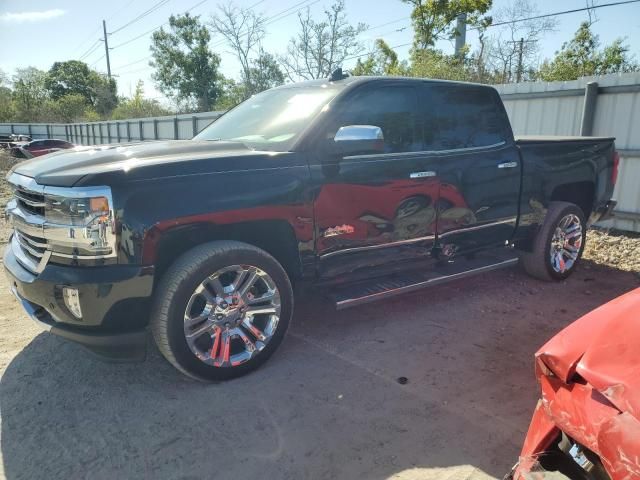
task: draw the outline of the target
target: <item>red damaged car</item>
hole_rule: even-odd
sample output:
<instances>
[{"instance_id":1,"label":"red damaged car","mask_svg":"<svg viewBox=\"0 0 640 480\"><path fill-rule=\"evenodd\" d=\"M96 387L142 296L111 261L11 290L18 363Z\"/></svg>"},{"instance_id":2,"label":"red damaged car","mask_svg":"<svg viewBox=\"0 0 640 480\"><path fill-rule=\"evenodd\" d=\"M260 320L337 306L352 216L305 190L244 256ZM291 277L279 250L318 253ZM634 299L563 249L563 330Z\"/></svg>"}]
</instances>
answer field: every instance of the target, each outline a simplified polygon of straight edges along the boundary
<instances>
[{"instance_id":1,"label":"red damaged car","mask_svg":"<svg viewBox=\"0 0 640 480\"><path fill-rule=\"evenodd\" d=\"M536 374L542 390L542 398L538 403L517 465L506 478L514 480L556 478L600 480L625 480L640 479L640 289L636 289L592 311L563 330L536 353Z\"/></svg>"},{"instance_id":2,"label":"red damaged car","mask_svg":"<svg viewBox=\"0 0 640 480\"><path fill-rule=\"evenodd\" d=\"M50 153L61 150L74 148L75 145L67 141L55 139L46 139L42 140L36 140L17 146L12 149L12 153L19 158L29 158L41 156Z\"/></svg>"}]
</instances>

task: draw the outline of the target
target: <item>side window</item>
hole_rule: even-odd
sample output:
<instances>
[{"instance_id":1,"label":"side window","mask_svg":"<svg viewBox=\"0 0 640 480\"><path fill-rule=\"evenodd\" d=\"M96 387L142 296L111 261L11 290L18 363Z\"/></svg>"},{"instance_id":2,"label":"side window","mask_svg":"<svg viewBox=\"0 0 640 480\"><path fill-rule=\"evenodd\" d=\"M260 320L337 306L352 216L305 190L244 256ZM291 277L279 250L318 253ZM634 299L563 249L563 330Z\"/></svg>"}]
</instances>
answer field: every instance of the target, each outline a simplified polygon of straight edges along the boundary
<instances>
[{"instance_id":1,"label":"side window","mask_svg":"<svg viewBox=\"0 0 640 480\"><path fill-rule=\"evenodd\" d=\"M425 119L425 141L427 150L442 150L489 146L508 140L508 120L504 111L500 106L498 94L492 90L484 87L445 85L431 85L424 87L427 89Z\"/></svg>"},{"instance_id":2,"label":"side window","mask_svg":"<svg viewBox=\"0 0 640 480\"><path fill-rule=\"evenodd\" d=\"M384 137L385 153L396 153L418 151L422 150L422 141L417 128L417 110L418 100L416 90L411 87L403 87L390 86L371 89L355 93L340 109L335 122L330 129L331 139L340 127L351 125L371 125L381 127Z\"/></svg>"}]
</instances>

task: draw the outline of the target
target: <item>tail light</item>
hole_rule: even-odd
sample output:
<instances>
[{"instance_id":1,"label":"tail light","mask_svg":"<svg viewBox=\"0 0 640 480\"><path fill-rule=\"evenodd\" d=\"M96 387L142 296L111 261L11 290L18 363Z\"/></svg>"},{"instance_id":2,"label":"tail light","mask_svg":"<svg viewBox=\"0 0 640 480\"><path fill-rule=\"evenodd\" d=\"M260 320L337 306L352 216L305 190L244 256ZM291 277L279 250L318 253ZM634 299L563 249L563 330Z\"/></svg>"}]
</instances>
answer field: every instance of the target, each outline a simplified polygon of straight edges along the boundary
<instances>
[{"instance_id":1,"label":"tail light","mask_svg":"<svg viewBox=\"0 0 640 480\"><path fill-rule=\"evenodd\" d=\"M613 166L611 176L611 180L613 185L615 186L617 180L620 158L618 151L614 151L613 158Z\"/></svg>"}]
</instances>

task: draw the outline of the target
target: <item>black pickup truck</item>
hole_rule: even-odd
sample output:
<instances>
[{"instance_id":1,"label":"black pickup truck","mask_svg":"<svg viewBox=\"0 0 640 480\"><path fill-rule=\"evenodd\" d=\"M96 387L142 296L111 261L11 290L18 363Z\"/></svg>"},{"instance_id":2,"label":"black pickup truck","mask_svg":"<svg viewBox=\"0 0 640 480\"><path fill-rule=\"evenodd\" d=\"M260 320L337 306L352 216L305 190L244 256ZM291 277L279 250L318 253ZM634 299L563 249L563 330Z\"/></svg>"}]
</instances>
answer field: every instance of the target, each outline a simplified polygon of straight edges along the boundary
<instances>
[{"instance_id":1,"label":"black pickup truck","mask_svg":"<svg viewBox=\"0 0 640 480\"><path fill-rule=\"evenodd\" d=\"M242 375L263 363L281 343L293 315L293 285L307 282L324 289L340 309L521 262L530 274L544 280L563 280L574 270L584 248L587 226L610 215L618 160L613 138L515 138L497 90L487 86L420 79L348 77L286 85L258 94L222 116L193 139L77 148L22 162L7 175L16 192L6 210L15 230L3 259L11 287L30 315L53 333L82 344L106 357L135 358L143 354L148 329L165 358L184 373L198 379L221 380Z\"/></svg>"}]
</instances>

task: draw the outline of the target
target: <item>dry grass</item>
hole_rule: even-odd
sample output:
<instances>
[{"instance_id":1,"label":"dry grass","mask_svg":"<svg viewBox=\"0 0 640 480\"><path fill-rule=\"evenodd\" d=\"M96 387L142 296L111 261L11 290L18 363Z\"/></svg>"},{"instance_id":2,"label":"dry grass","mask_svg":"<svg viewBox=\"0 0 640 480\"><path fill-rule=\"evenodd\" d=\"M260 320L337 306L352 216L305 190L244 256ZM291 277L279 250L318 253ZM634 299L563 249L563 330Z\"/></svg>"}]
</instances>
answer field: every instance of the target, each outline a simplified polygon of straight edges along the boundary
<instances>
[{"instance_id":1,"label":"dry grass","mask_svg":"<svg viewBox=\"0 0 640 480\"><path fill-rule=\"evenodd\" d=\"M593 229L587 233L587 241L584 252L584 258L603 265L625 271L640 273L640 235L628 232L612 231Z\"/></svg>"}]
</instances>

